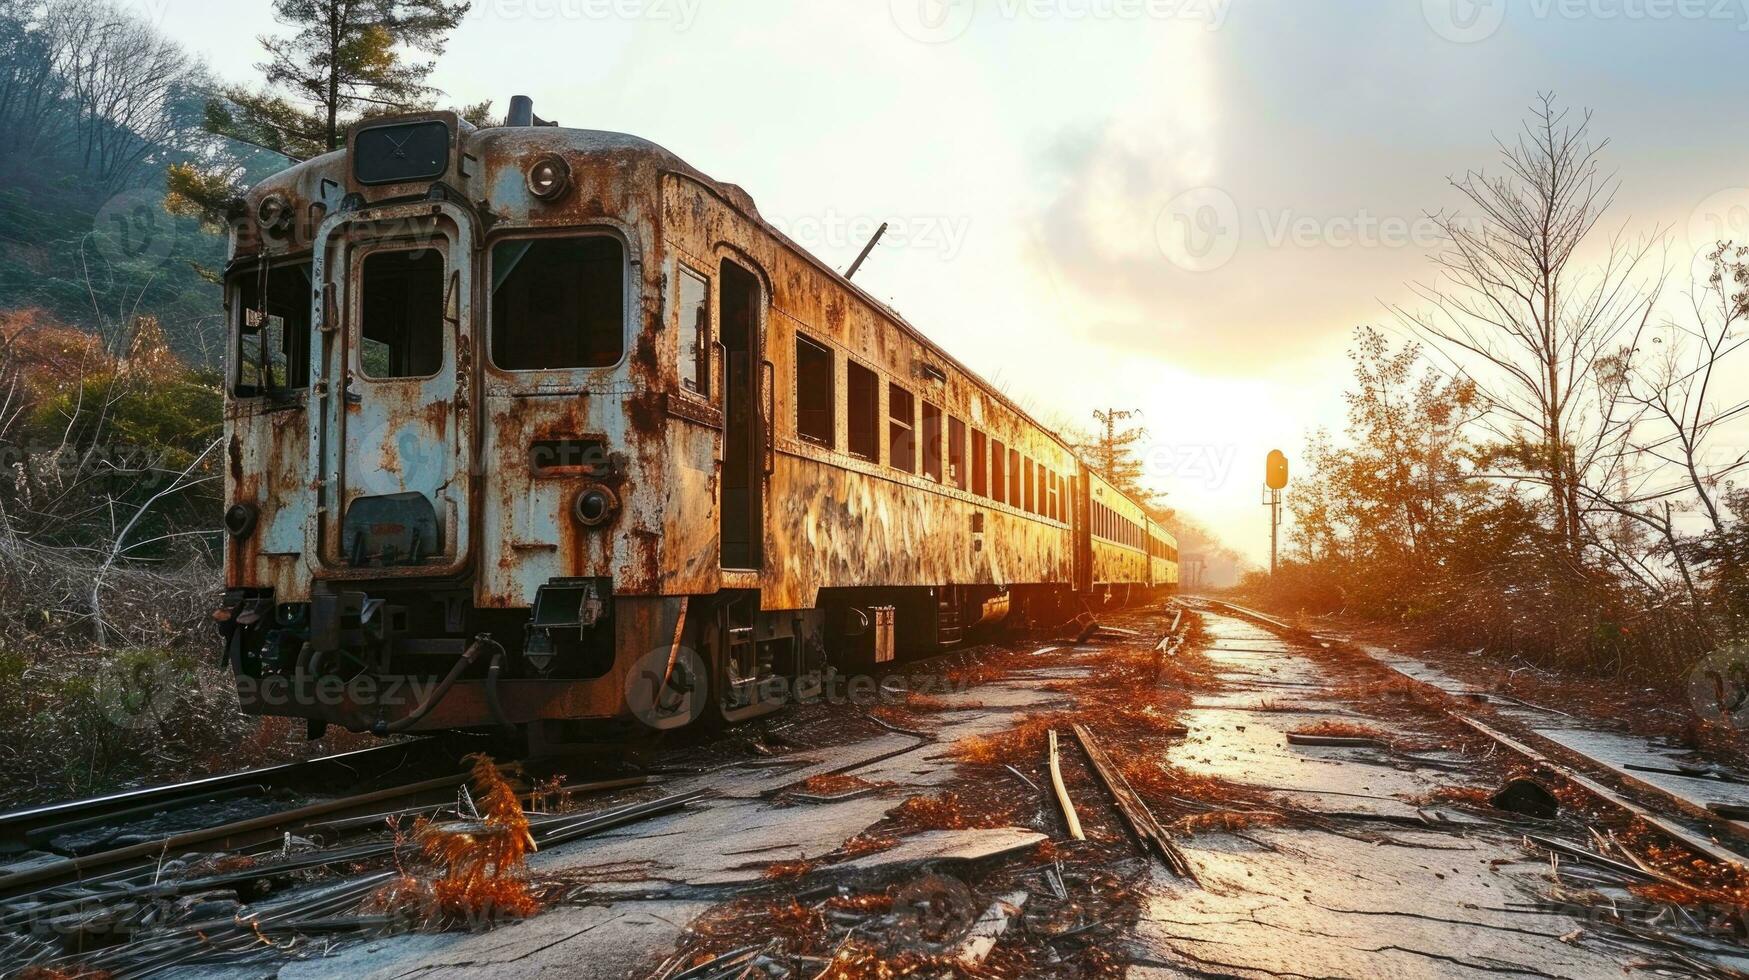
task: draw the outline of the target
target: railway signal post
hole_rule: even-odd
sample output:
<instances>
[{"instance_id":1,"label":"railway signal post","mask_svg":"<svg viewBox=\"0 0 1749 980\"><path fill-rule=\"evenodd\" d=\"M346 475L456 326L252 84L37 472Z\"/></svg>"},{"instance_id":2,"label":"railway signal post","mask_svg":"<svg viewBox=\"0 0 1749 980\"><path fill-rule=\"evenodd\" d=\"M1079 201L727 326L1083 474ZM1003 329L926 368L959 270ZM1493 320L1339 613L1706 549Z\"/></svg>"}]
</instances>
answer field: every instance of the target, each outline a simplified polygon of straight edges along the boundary
<instances>
[{"instance_id":1,"label":"railway signal post","mask_svg":"<svg viewBox=\"0 0 1749 980\"><path fill-rule=\"evenodd\" d=\"M1278 541L1282 492L1288 481L1288 460L1284 453L1279 450L1272 450L1268 455L1266 461L1266 489L1264 503L1271 508L1271 562L1270 571L1272 576L1276 573L1277 565Z\"/></svg>"}]
</instances>

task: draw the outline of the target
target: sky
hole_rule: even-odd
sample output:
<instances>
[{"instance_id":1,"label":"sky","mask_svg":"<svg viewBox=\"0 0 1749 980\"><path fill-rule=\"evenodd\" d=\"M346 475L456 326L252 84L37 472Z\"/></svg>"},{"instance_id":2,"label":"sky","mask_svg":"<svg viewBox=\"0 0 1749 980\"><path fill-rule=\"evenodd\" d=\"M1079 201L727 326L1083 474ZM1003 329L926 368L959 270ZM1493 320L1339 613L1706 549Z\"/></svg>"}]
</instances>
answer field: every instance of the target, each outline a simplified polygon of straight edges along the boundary
<instances>
[{"instance_id":1,"label":"sky","mask_svg":"<svg viewBox=\"0 0 1749 980\"><path fill-rule=\"evenodd\" d=\"M744 186L766 217L833 266L845 269L881 221L892 227L856 280L1047 422L1088 427L1095 408L1139 409L1147 483L1254 561L1267 562L1270 525L1260 499L1265 453L1279 447L1294 457L1313 427L1341 428L1350 332L1367 323L1401 333L1390 308L1416 302L1412 284L1434 280L1429 213L1461 204L1448 180L1472 169L1498 170L1496 139L1512 137L1539 92L1552 91L1577 113L1589 109L1621 187L1607 227L1665 236L1681 274L1700 246L1733 233L1749 242L1749 175L1741 65L1749 44L1749 0L1043 0L476 0L431 79L458 105L530 94L537 114L569 126L630 132L663 144L712 177ZM269 0L128 0L231 82L254 78L258 35L275 31Z\"/></svg>"}]
</instances>

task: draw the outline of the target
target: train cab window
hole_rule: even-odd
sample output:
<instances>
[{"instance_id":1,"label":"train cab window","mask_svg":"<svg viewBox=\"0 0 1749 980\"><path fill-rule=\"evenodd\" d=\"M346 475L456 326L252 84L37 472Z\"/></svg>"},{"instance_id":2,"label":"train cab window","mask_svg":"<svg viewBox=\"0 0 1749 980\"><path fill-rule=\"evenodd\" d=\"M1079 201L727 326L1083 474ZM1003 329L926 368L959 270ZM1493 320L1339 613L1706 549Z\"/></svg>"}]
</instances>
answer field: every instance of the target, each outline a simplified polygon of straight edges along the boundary
<instances>
[{"instance_id":1,"label":"train cab window","mask_svg":"<svg viewBox=\"0 0 1749 980\"><path fill-rule=\"evenodd\" d=\"M366 377L381 379L425 377L438 372L444 353L445 258L439 250L428 248L371 252L363 260L360 293L360 364Z\"/></svg>"},{"instance_id":2,"label":"train cab window","mask_svg":"<svg viewBox=\"0 0 1749 980\"><path fill-rule=\"evenodd\" d=\"M922 474L937 482L942 482L943 469L942 422L941 409L937 406L924 400L922 407L919 431L922 454Z\"/></svg>"},{"instance_id":3,"label":"train cab window","mask_svg":"<svg viewBox=\"0 0 1749 980\"><path fill-rule=\"evenodd\" d=\"M232 317L238 342L233 392L237 397L255 397L268 392L308 388L309 382L310 337L312 298L311 264L307 263L250 270L241 274L236 282Z\"/></svg>"},{"instance_id":4,"label":"train cab window","mask_svg":"<svg viewBox=\"0 0 1749 980\"><path fill-rule=\"evenodd\" d=\"M878 378L872 370L851 361L847 363L847 391L848 413L847 449L850 454L869 461L878 461L879 449L879 393Z\"/></svg>"},{"instance_id":5,"label":"train cab window","mask_svg":"<svg viewBox=\"0 0 1749 980\"><path fill-rule=\"evenodd\" d=\"M611 366L621 361L624 345L624 248L618 239L603 234L579 237L515 240L498 243L492 250L491 351L493 362L504 370L568 369ZM691 365L693 385L699 385L702 373L708 370L708 356L701 350L691 359L685 353L688 326L696 332L700 322L696 313L690 324L683 324L682 363Z\"/></svg>"},{"instance_id":6,"label":"train cab window","mask_svg":"<svg viewBox=\"0 0 1749 980\"><path fill-rule=\"evenodd\" d=\"M991 456L993 463L991 470L991 498L999 503L1007 501L1005 471L1005 463L1006 455L1003 443L998 440L991 440Z\"/></svg>"},{"instance_id":7,"label":"train cab window","mask_svg":"<svg viewBox=\"0 0 1749 980\"><path fill-rule=\"evenodd\" d=\"M798 334L796 341L795 377L796 427L800 439L830 448L835 445L834 356L829 348Z\"/></svg>"},{"instance_id":8,"label":"train cab window","mask_svg":"<svg viewBox=\"0 0 1749 980\"><path fill-rule=\"evenodd\" d=\"M973 430L971 434L971 492L979 496L989 497L989 473L986 436L982 431Z\"/></svg>"},{"instance_id":9,"label":"train cab window","mask_svg":"<svg viewBox=\"0 0 1749 980\"><path fill-rule=\"evenodd\" d=\"M948 423L948 474L950 482L959 490L967 490L969 486L969 475L966 464L966 427L960 419L950 416Z\"/></svg>"},{"instance_id":10,"label":"train cab window","mask_svg":"<svg viewBox=\"0 0 1749 980\"><path fill-rule=\"evenodd\" d=\"M916 448L916 414L914 397L909 391L894 383L888 384L889 447L889 462L892 467L908 473L915 473L917 469Z\"/></svg>"},{"instance_id":11,"label":"train cab window","mask_svg":"<svg viewBox=\"0 0 1749 980\"><path fill-rule=\"evenodd\" d=\"M709 284L705 276L681 265L679 277L677 357L679 378L684 389L709 397L710 384L710 354L711 346Z\"/></svg>"}]
</instances>

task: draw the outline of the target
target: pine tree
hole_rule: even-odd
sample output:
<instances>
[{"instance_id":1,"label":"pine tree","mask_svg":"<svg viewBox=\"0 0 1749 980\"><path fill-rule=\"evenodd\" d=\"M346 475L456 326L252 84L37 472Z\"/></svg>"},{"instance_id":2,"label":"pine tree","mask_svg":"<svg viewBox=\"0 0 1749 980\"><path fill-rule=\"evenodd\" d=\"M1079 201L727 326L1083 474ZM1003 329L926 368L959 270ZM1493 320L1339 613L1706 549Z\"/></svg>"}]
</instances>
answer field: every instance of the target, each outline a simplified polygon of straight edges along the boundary
<instances>
[{"instance_id":1,"label":"pine tree","mask_svg":"<svg viewBox=\"0 0 1749 980\"><path fill-rule=\"evenodd\" d=\"M446 3L441 0L274 0L275 19L292 30L291 36L259 38L269 59L256 66L268 85L262 90L228 86L206 105L205 129L244 146L269 150L297 161L339 148L346 128L362 117L428 107L440 93L426 82L435 62L408 59L408 52L442 55L448 36L471 7L469 2ZM219 151L202 166L184 165L168 171L169 206L175 212L222 225L225 203L241 190L242 154ZM489 112L489 102L463 109L463 116L479 125Z\"/></svg>"},{"instance_id":2,"label":"pine tree","mask_svg":"<svg viewBox=\"0 0 1749 980\"><path fill-rule=\"evenodd\" d=\"M270 86L284 89L289 96L257 95L232 100L238 111L232 123L248 130L279 130L283 142L298 142L309 148L336 149L351 118L427 106L438 91L425 83L435 62L407 60L404 51L442 55L448 35L470 8L469 2L446 3L441 0L274 0L275 18L293 30L291 37L261 37L269 59L257 66Z\"/></svg>"}]
</instances>

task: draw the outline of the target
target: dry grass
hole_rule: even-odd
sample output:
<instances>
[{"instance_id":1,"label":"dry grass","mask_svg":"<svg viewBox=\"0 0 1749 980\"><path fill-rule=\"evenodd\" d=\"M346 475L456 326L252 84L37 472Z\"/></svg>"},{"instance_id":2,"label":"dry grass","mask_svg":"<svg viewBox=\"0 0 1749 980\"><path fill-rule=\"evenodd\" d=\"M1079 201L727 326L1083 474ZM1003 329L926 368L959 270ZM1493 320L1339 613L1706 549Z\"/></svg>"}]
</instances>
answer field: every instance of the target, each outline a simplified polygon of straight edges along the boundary
<instances>
[{"instance_id":1,"label":"dry grass","mask_svg":"<svg viewBox=\"0 0 1749 980\"><path fill-rule=\"evenodd\" d=\"M1175 836L1189 837L1204 833L1237 833L1257 827L1281 826L1287 822L1286 816L1278 812L1245 810L1241 811L1217 811L1187 816L1172 822L1166 829Z\"/></svg>"},{"instance_id":2,"label":"dry grass","mask_svg":"<svg viewBox=\"0 0 1749 980\"><path fill-rule=\"evenodd\" d=\"M1456 805L1479 809L1492 809L1492 798L1496 791L1487 787L1448 786L1437 788L1426 793L1407 797L1405 801L1415 806L1446 805Z\"/></svg>"},{"instance_id":3,"label":"dry grass","mask_svg":"<svg viewBox=\"0 0 1749 980\"><path fill-rule=\"evenodd\" d=\"M1316 737L1367 739L1389 743L1393 737L1377 727L1351 722L1323 721L1315 724L1294 729L1291 734Z\"/></svg>"},{"instance_id":4,"label":"dry grass","mask_svg":"<svg viewBox=\"0 0 1749 980\"><path fill-rule=\"evenodd\" d=\"M798 879L805 877L816 867L813 862L805 860L775 862L765 869L761 877L769 881L778 881Z\"/></svg>"},{"instance_id":5,"label":"dry grass","mask_svg":"<svg viewBox=\"0 0 1749 980\"><path fill-rule=\"evenodd\" d=\"M1016 764L1033 761L1042 756L1046 742L1046 732L1052 728L1066 730L1075 720L1074 715L1052 712L1023 715L1009 729L988 736L968 736L954 743L950 751L957 761L983 765Z\"/></svg>"},{"instance_id":6,"label":"dry grass","mask_svg":"<svg viewBox=\"0 0 1749 980\"><path fill-rule=\"evenodd\" d=\"M1004 814L991 812L987 807L972 805L956 792L945 792L934 796L919 795L910 797L888 812L884 826L896 836L902 837L923 831L1002 827L1008 824Z\"/></svg>"},{"instance_id":7,"label":"dry grass","mask_svg":"<svg viewBox=\"0 0 1749 980\"><path fill-rule=\"evenodd\" d=\"M845 841L832 855L836 858L850 860L860 857L890 850L898 845L898 838L869 831L864 831Z\"/></svg>"},{"instance_id":8,"label":"dry grass","mask_svg":"<svg viewBox=\"0 0 1749 980\"><path fill-rule=\"evenodd\" d=\"M820 774L806 778L796 787L798 791L817 796L835 796L865 789L872 789L885 784L876 783L857 776L845 774Z\"/></svg>"},{"instance_id":9,"label":"dry grass","mask_svg":"<svg viewBox=\"0 0 1749 980\"><path fill-rule=\"evenodd\" d=\"M479 821L435 823L422 819L412 831L422 859L438 873L425 877L403 874L375 894L367 904L370 909L404 915L423 926L438 928L470 927L504 918L519 918L534 914L540 907L526 876L526 858L536 847L518 793L489 756L476 753L471 775L481 816Z\"/></svg>"}]
</instances>

